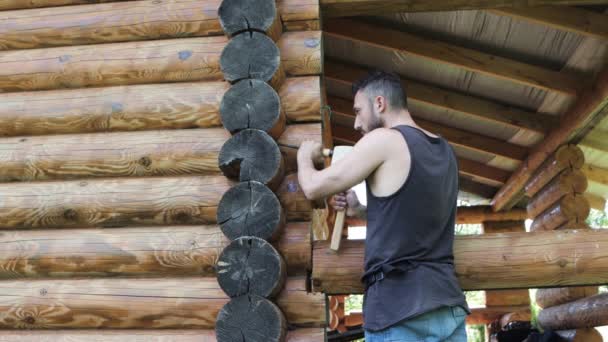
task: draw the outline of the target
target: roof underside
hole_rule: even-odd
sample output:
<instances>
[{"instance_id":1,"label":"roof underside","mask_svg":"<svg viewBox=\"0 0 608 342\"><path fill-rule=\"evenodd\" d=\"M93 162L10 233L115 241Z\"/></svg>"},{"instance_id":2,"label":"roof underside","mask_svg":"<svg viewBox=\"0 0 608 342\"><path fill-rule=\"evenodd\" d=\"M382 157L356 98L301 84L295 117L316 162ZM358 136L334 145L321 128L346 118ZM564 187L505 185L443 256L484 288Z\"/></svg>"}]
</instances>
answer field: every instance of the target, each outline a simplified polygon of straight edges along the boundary
<instances>
[{"instance_id":1,"label":"roof underside","mask_svg":"<svg viewBox=\"0 0 608 342\"><path fill-rule=\"evenodd\" d=\"M333 123L335 144L350 144L359 137L352 128L352 118L347 115L347 103L352 107L352 97L346 71L376 68L398 72L404 79L409 99L409 108L415 120L423 122L428 130L438 132L452 142L461 163L461 181L468 192L461 192L461 198L477 203L487 203L524 159L531 148L542 141L545 135L572 106L580 96L580 92L593 83L596 75L608 65L608 15L603 7L562 7L550 8L553 19L567 13L592 20L603 19L606 23L594 26L592 34L557 26L554 19L541 21L538 15L521 15L525 10L477 10L438 12L399 13L372 17L326 18L324 24L325 37L326 85L329 103L334 110ZM579 144L586 156L590 193L596 208L600 207L599 198L608 198L608 118L594 124ZM504 119L511 114L515 118L526 117L526 122Z\"/></svg>"}]
</instances>

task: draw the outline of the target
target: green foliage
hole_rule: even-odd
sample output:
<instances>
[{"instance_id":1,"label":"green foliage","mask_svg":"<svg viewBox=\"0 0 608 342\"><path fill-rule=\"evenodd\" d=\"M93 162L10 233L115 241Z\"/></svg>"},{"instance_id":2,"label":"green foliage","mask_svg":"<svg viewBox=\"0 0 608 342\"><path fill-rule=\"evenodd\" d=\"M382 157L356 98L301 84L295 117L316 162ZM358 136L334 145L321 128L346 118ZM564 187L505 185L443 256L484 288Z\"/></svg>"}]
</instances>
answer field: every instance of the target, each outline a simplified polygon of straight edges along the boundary
<instances>
[{"instance_id":1,"label":"green foliage","mask_svg":"<svg viewBox=\"0 0 608 342\"><path fill-rule=\"evenodd\" d=\"M360 312L362 311L363 298L363 295L350 295L345 298L344 306L345 310L345 315L348 315L351 311Z\"/></svg>"},{"instance_id":2,"label":"green foliage","mask_svg":"<svg viewBox=\"0 0 608 342\"><path fill-rule=\"evenodd\" d=\"M466 329L467 331L467 341L470 342L484 342L485 340L485 329L483 325L467 325Z\"/></svg>"},{"instance_id":3,"label":"green foliage","mask_svg":"<svg viewBox=\"0 0 608 342\"><path fill-rule=\"evenodd\" d=\"M608 214L604 211L600 211L595 209L591 209L591 211L586 221L586 223L590 225L593 228L602 228L607 229L608 227Z\"/></svg>"}]
</instances>

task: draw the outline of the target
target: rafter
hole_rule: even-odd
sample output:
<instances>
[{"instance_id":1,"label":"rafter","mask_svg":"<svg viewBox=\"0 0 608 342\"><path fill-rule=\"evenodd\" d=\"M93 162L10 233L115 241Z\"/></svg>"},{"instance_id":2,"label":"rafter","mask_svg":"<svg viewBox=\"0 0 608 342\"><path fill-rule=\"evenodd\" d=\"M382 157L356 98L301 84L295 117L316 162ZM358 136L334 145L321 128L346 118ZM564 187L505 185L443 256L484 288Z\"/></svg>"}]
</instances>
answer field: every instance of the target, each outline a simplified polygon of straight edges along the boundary
<instances>
[{"instance_id":1,"label":"rafter","mask_svg":"<svg viewBox=\"0 0 608 342\"><path fill-rule=\"evenodd\" d=\"M477 120L502 124L518 129L524 129L543 134L557 124L558 120L554 116L526 111L480 98L455 92L408 79L402 77L403 87L407 90L408 102L415 103L440 109L445 109L461 113ZM362 67L345 64L330 59L325 61L324 70L326 79L351 87L353 83L367 74L368 70Z\"/></svg>"},{"instance_id":2,"label":"rafter","mask_svg":"<svg viewBox=\"0 0 608 342\"><path fill-rule=\"evenodd\" d=\"M487 183L488 185L498 187L503 184L509 178L510 172L500 169L475 161L467 159L458 156L459 172L462 176L474 177ZM336 143L348 145L353 145L361 138L361 134L352 128L352 126L345 126L338 124L332 124L332 131L334 135L334 139ZM336 113L337 116L342 114Z\"/></svg>"},{"instance_id":3,"label":"rafter","mask_svg":"<svg viewBox=\"0 0 608 342\"><path fill-rule=\"evenodd\" d=\"M508 16L533 22L558 29L600 39L608 39L608 16L604 14L594 12L579 8L569 7L542 6L544 7L519 8L502 8L489 10L489 12L499 15Z\"/></svg>"},{"instance_id":4,"label":"rafter","mask_svg":"<svg viewBox=\"0 0 608 342\"><path fill-rule=\"evenodd\" d=\"M451 11L496 8L522 8L547 5L555 6L572 5L607 4L607 0L528 0L524 1L518 0L478 0L474 1L464 0L434 0L430 1L410 0L320 0L320 5L322 9L322 15L326 17L337 17L354 16L388 14L402 12Z\"/></svg>"},{"instance_id":5,"label":"rafter","mask_svg":"<svg viewBox=\"0 0 608 342\"><path fill-rule=\"evenodd\" d=\"M601 184L608 185L608 170L600 167L589 164L585 164L582 169L583 172L589 180Z\"/></svg>"},{"instance_id":6,"label":"rafter","mask_svg":"<svg viewBox=\"0 0 608 342\"><path fill-rule=\"evenodd\" d=\"M492 199L492 207L497 211L510 208L520 200L523 195L522 189L542 163L556 151L558 147L576 137L582 131L588 129L589 123L598 122L608 114L608 68L605 68L596 79L596 84L582 95L576 103L568 112L563 115L559 126L554 129L539 143L531 150L527 158L511 176L507 182Z\"/></svg>"},{"instance_id":7,"label":"rafter","mask_svg":"<svg viewBox=\"0 0 608 342\"><path fill-rule=\"evenodd\" d=\"M436 63L440 63L510 81L523 85L535 87L540 89L554 91L567 95L575 96L583 80L566 73L559 72L466 48L439 41L435 41L404 32L365 22L360 20L339 18L327 20L324 26L325 34L330 37L349 40L395 52L404 53L420 57Z\"/></svg>"},{"instance_id":8,"label":"rafter","mask_svg":"<svg viewBox=\"0 0 608 342\"><path fill-rule=\"evenodd\" d=\"M435 123L424 119L415 117L416 123L424 129L440 135L447 139L451 144L472 150L491 154L517 161L522 161L525 157L527 152L526 148L497 139L488 137ZM332 109L333 115L345 123L349 116L354 123L354 114L352 111L352 102L341 98L333 97L328 97L328 103Z\"/></svg>"}]
</instances>

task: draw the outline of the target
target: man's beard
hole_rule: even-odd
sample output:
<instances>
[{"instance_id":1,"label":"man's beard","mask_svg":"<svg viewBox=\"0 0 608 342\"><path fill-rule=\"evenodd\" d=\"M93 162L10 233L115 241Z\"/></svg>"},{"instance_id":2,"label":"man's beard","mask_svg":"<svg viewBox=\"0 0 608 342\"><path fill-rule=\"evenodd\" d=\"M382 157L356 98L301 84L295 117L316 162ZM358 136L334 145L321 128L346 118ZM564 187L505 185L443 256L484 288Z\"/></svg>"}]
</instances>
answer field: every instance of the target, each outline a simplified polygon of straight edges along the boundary
<instances>
[{"instance_id":1,"label":"man's beard","mask_svg":"<svg viewBox=\"0 0 608 342\"><path fill-rule=\"evenodd\" d=\"M379 114L374 109L373 111L372 119L370 122L367 132L370 132L377 128L380 128L384 126L384 123L382 119Z\"/></svg>"}]
</instances>

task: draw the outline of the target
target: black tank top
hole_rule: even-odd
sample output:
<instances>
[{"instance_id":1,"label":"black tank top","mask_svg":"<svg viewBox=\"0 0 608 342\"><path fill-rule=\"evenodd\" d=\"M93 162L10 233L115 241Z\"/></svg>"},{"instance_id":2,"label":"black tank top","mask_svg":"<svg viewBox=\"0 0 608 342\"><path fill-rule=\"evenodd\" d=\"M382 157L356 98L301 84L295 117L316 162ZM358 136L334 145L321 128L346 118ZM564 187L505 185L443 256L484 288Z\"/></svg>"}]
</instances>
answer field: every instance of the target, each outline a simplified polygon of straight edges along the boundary
<instances>
[{"instance_id":1,"label":"black tank top","mask_svg":"<svg viewBox=\"0 0 608 342\"><path fill-rule=\"evenodd\" d=\"M460 305L468 311L465 298L454 273L453 258L453 248L458 182L458 166L452 147L442 138L430 137L418 129L410 126L398 126L393 128L402 134L408 146L411 157L411 168L405 183L392 195L385 197L375 197L367 185L367 228L365 246L364 279L375 278L382 272L383 278L374 282L366 289L363 309L365 329L380 330L399 322L444 306Z\"/></svg>"}]
</instances>

